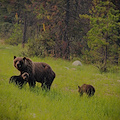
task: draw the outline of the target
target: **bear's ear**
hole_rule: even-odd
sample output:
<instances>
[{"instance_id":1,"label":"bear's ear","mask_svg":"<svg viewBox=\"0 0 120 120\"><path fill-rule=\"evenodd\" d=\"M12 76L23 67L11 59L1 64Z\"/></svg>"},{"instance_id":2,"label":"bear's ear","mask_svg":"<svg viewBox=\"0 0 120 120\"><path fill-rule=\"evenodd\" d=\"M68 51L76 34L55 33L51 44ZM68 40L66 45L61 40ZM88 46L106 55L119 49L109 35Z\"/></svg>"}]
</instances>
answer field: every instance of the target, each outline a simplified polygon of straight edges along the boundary
<instances>
[{"instance_id":1,"label":"bear's ear","mask_svg":"<svg viewBox=\"0 0 120 120\"><path fill-rule=\"evenodd\" d=\"M77 87L80 88L80 86Z\"/></svg>"},{"instance_id":2,"label":"bear's ear","mask_svg":"<svg viewBox=\"0 0 120 120\"><path fill-rule=\"evenodd\" d=\"M17 56L14 56L14 60L16 57Z\"/></svg>"},{"instance_id":3,"label":"bear's ear","mask_svg":"<svg viewBox=\"0 0 120 120\"><path fill-rule=\"evenodd\" d=\"M27 58L25 57L22 59L25 60Z\"/></svg>"}]
</instances>

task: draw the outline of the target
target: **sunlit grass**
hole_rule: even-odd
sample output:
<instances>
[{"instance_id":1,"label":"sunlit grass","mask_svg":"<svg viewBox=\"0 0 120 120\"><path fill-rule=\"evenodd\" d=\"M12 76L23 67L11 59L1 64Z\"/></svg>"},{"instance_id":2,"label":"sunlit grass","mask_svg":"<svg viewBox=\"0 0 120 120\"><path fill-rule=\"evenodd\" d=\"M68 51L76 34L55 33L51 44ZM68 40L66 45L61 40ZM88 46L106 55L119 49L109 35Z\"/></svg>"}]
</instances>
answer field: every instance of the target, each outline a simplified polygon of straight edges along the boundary
<instances>
[{"instance_id":1,"label":"sunlit grass","mask_svg":"<svg viewBox=\"0 0 120 120\"><path fill-rule=\"evenodd\" d=\"M29 88L28 84L21 89L14 85L9 83L9 78L13 75L19 75L19 72L14 68L13 63L13 55L20 56L20 51L21 47L19 46L15 47L7 45L0 45L0 119L3 120L119 120L120 116L120 73L107 73L101 74L95 66L89 65L77 66L79 67L72 66L72 62L66 61L61 59L49 58L36 58L38 57L30 58L34 61L39 62L45 62L49 64L56 73L56 77L49 92L43 91L40 89L41 84L37 83L36 87L32 89ZM94 97L88 98L84 93L84 97L80 97L77 91L77 86L84 83L91 84L95 87L96 91Z\"/></svg>"}]
</instances>

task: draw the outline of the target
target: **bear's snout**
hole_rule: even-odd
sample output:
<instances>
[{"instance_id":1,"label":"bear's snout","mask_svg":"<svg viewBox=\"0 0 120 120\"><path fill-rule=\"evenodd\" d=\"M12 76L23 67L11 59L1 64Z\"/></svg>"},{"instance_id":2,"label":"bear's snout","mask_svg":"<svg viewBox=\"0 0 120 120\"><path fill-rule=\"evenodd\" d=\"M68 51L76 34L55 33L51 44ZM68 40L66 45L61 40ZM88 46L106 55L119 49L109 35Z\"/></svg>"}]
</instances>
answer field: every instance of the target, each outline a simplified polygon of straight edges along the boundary
<instances>
[{"instance_id":1,"label":"bear's snout","mask_svg":"<svg viewBox=\"0 0 120 120\"><path fill-rule=\"evenodd\" d=\"M17 65L17 68L21 68L22 66L19 62Z\"/></svg>"}]
</instances>

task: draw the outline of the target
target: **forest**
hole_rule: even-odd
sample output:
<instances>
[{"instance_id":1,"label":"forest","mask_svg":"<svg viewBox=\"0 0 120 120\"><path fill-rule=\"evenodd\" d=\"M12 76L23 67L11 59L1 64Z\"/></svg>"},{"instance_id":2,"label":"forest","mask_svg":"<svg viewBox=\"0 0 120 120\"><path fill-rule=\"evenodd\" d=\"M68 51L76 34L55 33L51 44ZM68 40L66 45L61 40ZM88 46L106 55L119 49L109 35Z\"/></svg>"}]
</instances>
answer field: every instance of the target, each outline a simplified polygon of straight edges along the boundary
<instances>
[{"instance_id":1,"label":"forest","mask_svg":"<svg viewBox=\"0 0 120 120\"><path fill-rule=\"evenodd\" d=\"M120 62L120 0L60 0L62 1L56 0L0 0L0 40L2 40L7 44L16 46L21 44L21 49L23 49L22 54L26 56L32 56L45 57L49 56L51 57L60 58L68 60L79 59L84 63L89 64L94 64L100 71L104 72L110 69L112 64L114 66L119 66Z\"/></svg>"}]
</instances>

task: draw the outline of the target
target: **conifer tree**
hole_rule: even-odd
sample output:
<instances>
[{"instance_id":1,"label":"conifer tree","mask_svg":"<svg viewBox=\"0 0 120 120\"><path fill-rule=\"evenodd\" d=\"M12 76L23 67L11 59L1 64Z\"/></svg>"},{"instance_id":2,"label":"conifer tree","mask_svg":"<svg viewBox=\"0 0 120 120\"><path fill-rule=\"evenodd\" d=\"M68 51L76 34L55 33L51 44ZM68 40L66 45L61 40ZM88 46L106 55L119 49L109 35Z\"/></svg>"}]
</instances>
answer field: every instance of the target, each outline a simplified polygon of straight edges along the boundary
<instances>
[{"instance_id":1,"label":"conifer tree","mask_svg":"<svg viewBox=\"0 0 120 120\"><path fill-rule=\"evenodd\" d=\"M90 48L90 53L92 56L92 61L97 64L101 71L106 71L108 63L118 63L119 55L119 44L118 42L120 39L119 33L120 29L120 14L119 10L116 10L114 5L109 0L104 2L103 2L100 0L93 0L93 6L91 10L90 9L91 16L89 16L90 20L91 29L89 31L87 35L88 35L88 45Z\"/></svg>"}]
</instances>

